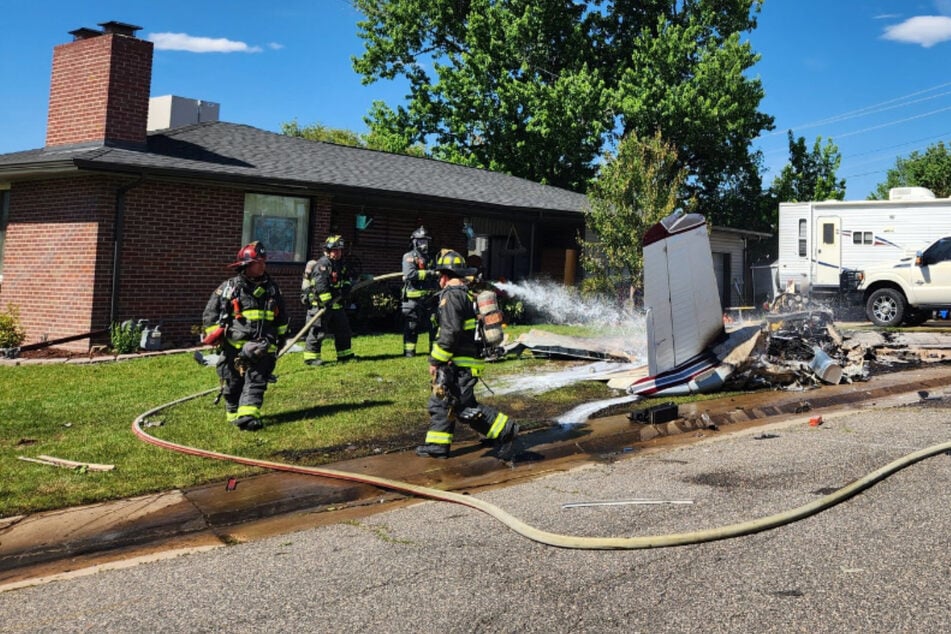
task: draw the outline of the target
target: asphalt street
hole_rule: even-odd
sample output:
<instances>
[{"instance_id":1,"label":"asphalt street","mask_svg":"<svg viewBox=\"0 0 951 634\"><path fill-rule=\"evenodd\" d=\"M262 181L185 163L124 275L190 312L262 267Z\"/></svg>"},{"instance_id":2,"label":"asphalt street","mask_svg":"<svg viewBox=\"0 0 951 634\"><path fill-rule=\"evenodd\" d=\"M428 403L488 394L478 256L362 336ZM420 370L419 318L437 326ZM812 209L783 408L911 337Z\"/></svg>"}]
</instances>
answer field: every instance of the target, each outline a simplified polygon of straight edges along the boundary
<instances>
[{"instance_id":1,"label":"asphalt street","mask_svg":"<svg viewBox=\"0 0 951 634\"><path fill-rule=\"evenodd\" d=\"M844 632L951 632L951 456L941 454L908 467L852 499L812 517L756 535L701 544L649 550L599 551L557 549L530 541L483 513L448 503L424 501L362 519L66 579L0 593L0 632ZM740 432L716 434L688 446L642 453L476 494L540 529L575 535L630 536L686 532L742 522L806 504L910 452L951 440L951 412L944 398L936 403L887 409L862 409L825 418L821 426L810 426L806 417ZM688 504L620 504L562 508L576 502L621 502L633 500L692 501Z\"/></svg>"}]
</instances>

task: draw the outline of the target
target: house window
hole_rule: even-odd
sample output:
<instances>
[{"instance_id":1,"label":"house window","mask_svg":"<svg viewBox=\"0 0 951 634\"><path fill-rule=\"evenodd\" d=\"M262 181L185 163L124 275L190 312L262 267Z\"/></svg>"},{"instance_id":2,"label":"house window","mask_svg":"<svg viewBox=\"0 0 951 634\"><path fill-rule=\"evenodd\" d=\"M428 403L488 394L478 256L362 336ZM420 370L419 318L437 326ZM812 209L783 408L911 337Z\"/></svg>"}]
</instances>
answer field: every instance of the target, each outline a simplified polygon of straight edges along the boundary
<instances>
[{"instance_id":1,"label":"house window","mask_svg":"<svg viewBox=\"0 0 951 634\"><path fill-rule=\"evenodd\" d=\"M869 245L873 244L873 232L868 232L854 231L852 235L853 235L853 244L858 245Z\"/></svg>"},{"instance_id":2,"label":"house window","mask_svg":"<svg viewBox=\"0 0 951 634\"><path fill-rule=\"evenodd\" d=\"M804 219L799 219L799 257L806 257L807 255L806 235L807 225L807 221Z\"/></svg>"},{"instance_id":3,"label":"house window","mask_svg":"<svg viewBox=\"0 0 951 634\"><path fill-rule=\"evenodd\" d=\"M267 252L268 260L272 262L302 262L306 261L307 231L309 224L309 199L304 198L246 193L242 240L244 245L256 240L263 244Z\"/></svg>"},{"instance_id":4,"label":"house window","mask_svg":"<svg viewBox=\"0 0 951 634\"><path fill-rule=\"evenodd\" d=\"M9 214L10 194L9 189L0 189L0 283L3 279L3 261L5 238L7 227Z\"/></svg>"}]
</instances>

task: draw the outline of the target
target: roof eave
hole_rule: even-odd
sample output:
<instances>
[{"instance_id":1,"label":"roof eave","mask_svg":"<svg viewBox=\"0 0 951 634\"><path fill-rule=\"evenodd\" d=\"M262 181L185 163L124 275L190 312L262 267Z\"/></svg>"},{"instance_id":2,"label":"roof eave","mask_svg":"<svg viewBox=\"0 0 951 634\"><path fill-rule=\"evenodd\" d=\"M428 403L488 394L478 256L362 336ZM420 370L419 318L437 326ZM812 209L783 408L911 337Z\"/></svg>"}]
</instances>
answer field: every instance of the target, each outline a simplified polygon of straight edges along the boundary
<instances>
[{"instance_id":1,"label":"roof eave","mask_svg":"<svg viewBox=\"0 0 951 634\"><path fill-rule=\"evenodd\" d=\"M89 171L172 178L258 187L272 189L298 191L302 193L321 192L337 195L363 197L369 195L400 199L413 202L426 201L432 204L442 206L446 205L470 207L482 211L494 210L498 215L510 214L514 212L548 218L582 219L584 214L581 210L561 210L508 205L435 196L403 191L350 186L328 183L218 173L199 170L140 167L122 163L108 163L99 159L93 160L75 159L76 168Z\"/></svg>"}]
</instances>

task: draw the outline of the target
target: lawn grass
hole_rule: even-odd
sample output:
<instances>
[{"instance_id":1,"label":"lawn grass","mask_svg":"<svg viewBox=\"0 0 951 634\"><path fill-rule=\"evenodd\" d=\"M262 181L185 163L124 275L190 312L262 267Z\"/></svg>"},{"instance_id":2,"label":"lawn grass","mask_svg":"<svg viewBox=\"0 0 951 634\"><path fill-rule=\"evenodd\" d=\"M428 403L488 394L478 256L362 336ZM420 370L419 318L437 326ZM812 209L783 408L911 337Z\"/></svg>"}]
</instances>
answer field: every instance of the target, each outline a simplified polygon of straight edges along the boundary
<instances>
[{"instance_id":1,"label":"lawn grass","mask_svg":"<svg viewBox=\"0 0 951 634\"><path fill-rule=\"evenodd\" d=\"M131 432L131 422L146 410L218 386L214 368L199 366L188 352L95 364L43 364L0 367L0 518L209 483L258 471L248 467L176 453L145 443ZM181 444L266 460L314 465L351 457L411 448L423 439L429 422L426 407L429 389L426 355L404 359L400 334L357 336L352 346L360 361L343 365L328 363L315 369L304 365L300 353L282 356L275 372L280 379L267 392L264 408L266 427L257 433L242 432L225 422L223 404L213 405L213 395L191 400L158 413L150 421L163 423L146 430L153 435ZM586 382L541 394L481 395L479 399L503 409L527 428L542 426L577 403L614 396L601 382ZM558 369L566 363L526 357L488 364L484 380L491 386L493 377ZM18 456L34 457L43 454L76 461L116 465L113 471L100 472L58 468L19 460ZM588 335L582 328L544 326L547 331ZM459 424L456 437L465 439L471 432ZM528 326L509 329L512 337L528 330ZM332 345L324 346L324 358L332 361Z\"/></svg>"}]
</instances>

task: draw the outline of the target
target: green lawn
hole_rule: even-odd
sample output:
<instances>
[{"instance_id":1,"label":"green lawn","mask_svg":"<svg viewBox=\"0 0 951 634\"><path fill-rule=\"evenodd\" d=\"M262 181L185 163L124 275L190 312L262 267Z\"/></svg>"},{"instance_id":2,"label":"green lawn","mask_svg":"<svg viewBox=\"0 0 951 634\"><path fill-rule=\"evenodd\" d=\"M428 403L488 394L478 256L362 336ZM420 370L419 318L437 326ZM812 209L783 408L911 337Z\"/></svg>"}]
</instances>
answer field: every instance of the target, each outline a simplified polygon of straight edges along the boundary
<instances>
[{"instance_id":1,"label":"green lawn","mask_svg":"<svg viewBox=\"0 0 951 634\"><path fill-rule=\"evenodd\" d=\"M147 444L131 433L132 420L153 407L218 386L214 368L199 366L189 353L174 354L95 364L44 364L0 367L0 517L103 501L216 481L253 472L252 468L180 454ZM401 335L356 336L353 347L361 361L344 365L329 363L315 369L304 365L300 354L289 353L279 360L276 373L280 379L267 392L264 408L266 427L258 432L242 432L224 421L223 405L213 406L211 395L174 406L152 418L163 425L147 428L155 436L190 446L275 461L314 465L349 457L411 448L421 441L429 422L425 407L429 389L426 355L409 359L401 356ZM614 396L602 383L587 382L547 393L481 397L483 401L500 407L527 428L542 426L577 403ZM553 369L565 364L526 357L488 364L485 379L491 387L493 377ZM34 457L43 454L81 462L113 464L116 469L106 472L64 469L18 460L18 456ZM546 330L579 334L585 330L545 326ZM324 344L325 359L332 357L331 345ZM529 327L509 328L514 337ZM456 434L464 438L467 427L459 425Z\"/></svg>"}]
</instances>

